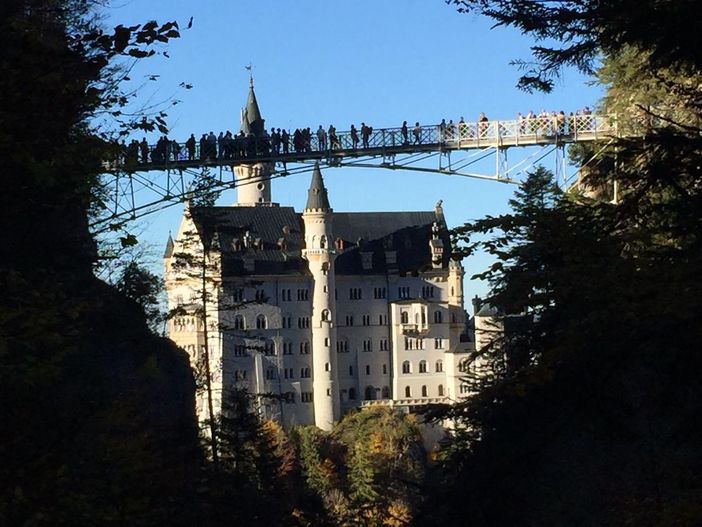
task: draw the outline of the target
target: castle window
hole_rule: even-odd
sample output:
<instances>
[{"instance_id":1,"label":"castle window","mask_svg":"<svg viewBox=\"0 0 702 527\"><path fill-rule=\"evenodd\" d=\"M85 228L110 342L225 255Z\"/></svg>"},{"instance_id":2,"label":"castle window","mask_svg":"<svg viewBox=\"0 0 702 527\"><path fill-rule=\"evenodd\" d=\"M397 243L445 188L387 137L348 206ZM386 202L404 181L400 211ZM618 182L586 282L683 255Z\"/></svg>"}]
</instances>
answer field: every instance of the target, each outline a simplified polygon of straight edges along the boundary
<instances>
[{"instance_id":1,"label":"castle window","mask_svg":"<svg viewBox=\"0 0 702 527\"><path fill-rule=\"evenodd\" d=\"M389 399L390 397L390 390L388 386L384 386L382 389L382 398L385 399Z\"/></svg>"},{"instance_id":2,"label":"castle window","mask_svg":"<svg viewBox=\"0 0 702 527\"><path fill-rule=\"evenodd\" d=\"M389 349L388 343L388 339L381 339L379 345L381 351L388 351Z\"/></svg>"},{"instance_id":3,"label":"castle window","mask_svg":"<svg viewBox=\"0 0 702 527\"><path fill-rule=\"evenodd\" d=\"M285 368L284 371L284 378L287 379L293 379L294 377L294 375L293 368Z\"/></svg>"},{"instance_id":4,"label":"castle window","mask_svg":"<svg viewBox=\"0 0 702 527\"><path fill-rule=\"evenodd\" d=\"M370 324L370 315L363 315L362 318L362 325L367 326L371 325Z\"/></svg>"},{"instance_id":5,"label":"castle window","mask_svg":"<svg viewBox=\"0 0 702 527\"><path fill-rule=\"evenodd\" d=\"M283 344L283 355L291 355L292 353L292 344L293 343L284 341Z\"/></svg>"},{"instance_id":6,"label":"castle window","mask_svg":"<svg viewBox=\"0 0 702 527\"><path fill-rule=\"evenodd\" d=\"M387 315L383 314L380 314L378 318L378 324L381 325L387 325Z\"/></svg>"},{"instance_id":7,"label":"castle window","mask_svg":"<svg viewBox=\"0 0 702 527\"><path fill-rule=\"evenodd\" d=\"M267 329L267 320L265 316L261 314L257 316L256 321L256 325L257 329Z\"/></svg>"},{"instance_id":8,"label":"castle window","mask_svg":"<svg viewBox=\"0 0 702 527\"><path fill-rule=\"evenodd\" d=\"M255 301L258 302L263 302L267 299L266 298L264 290L260 289L257 289L255 293Z\"/></svg>"},{"instance_id":9,"label":"castle window","mask_svg":"<svg viewBox=\"0 0 702 527\"><path fill-rule=\"evenodd\" d=\"M299 346L300 352L300 354L309 354L309 342L305 341L303 342L301 342Z\"/></svg>"},{"instance_id":10,"label":"castle window","mask_svg":"<svg viewBox=\"0 0 702 527\"><path fill-rule=\"evenodd\" d=\"M291 289L287 288L281 290L281 300L284 301L291 301L292 296L291 295Z\"/></svg>"},{"instance_id":11,"label":"castle window","mask_svg":"<svg viewBox=\"0 0 702 527\"><path fill-rule=\"evenodd\" d=\"M355 400L356 398L356 393L354 388L349 388L348 395L349 400Z\"/></svg>"},{"instance_id":12,"label":"castle window","mask_svg":"<svg viewBox=\"0 0 702 527\"><path fill-rule=\"evenodd\" d=\"M370 365L366 365L365 369L366 375L370 375L371 370Z\"/></svg>"},{"instance_id":13,"label":"castle window","mask_svg":"<svg viewBox=\"0 0 702 527\"><path fill-rule=\"evenodd\" d=\"M284 329L291 328L291 317L289 316L283 316L282 319L282 328Z\"/></svg>"},{"instance_id":14,"label":"castle window","mask_svg":"<svg viewBox=\"0 0 702 527\"><path fill-rule=\"evenodd\" d=\"M376 396L376 391L374 387L372 386L368 386L365 390L365 399L368 400L375 400Z\"/></svg>"},{"instance_id":15,"label":"castle window","mask_svg":"<svg viewBox=\"0 0 702 527\"><path fill-rule=\"evenodd\" d=\"M410 386L406 386L405 389L405 396L406 398L410 398L411 396L411 388Z\"/></svg>"},{"instance_id":16,"label":"castle window","mask_svg":"<svg viewBox=\"0 0 702 527\"><path fill-rule=\"evenodd\" d=\"M424 360L423 360L419 362L419 373L427 373L427 362Z\"/></svg>"},{"instance_id":17,"label":"castle window","mask_svg":"<svg viewBox=\"0 0 702 527\"><path fill-rule=\"evenodd\" d=\"M236 369L235 371L234 369L234 377L235 381L242 381L246 380L247 376L247 371L245 370Z\"/></svg>"},{"instance_id":18,"label":"castle window","mask_svg":"<svg viewBox=\"0 0 702 527\"><path fill-rule=\"evenodd\" d=\"M377 299L385 299L387 294L386 289L385 287L378 287L374 288L374 298Z\"/></svg>"},{"instance_id":19,"label":"castle window","mask_svg":"<svg viewBox=\"0 0 702 527\"><path fill-rule=\"evenodd\" d=\"M330 339L327 337L325 337L324 341L324 345L325 347L329 347L330 345Z\"/></svg>"},{"instance_id":20,"label":"castle window","mask_svg":"<svg viewBox=\"0 0 702 527\"><path fill-rule=\"evenodd\" d=\"M466 394L470 393L470 388L469 384L465 383L461 383L460 388L459 390L461 394Z\"/></svg>"},{"instance_id":21,"label":"castle window","mask_svg":"<svg viewBox=\"0 0 702 527\"><path fill-rule=\"evenodd\" d=\"M410 288L407 286L401 286L403 287L398 287L398 297L402 299L405 299L410 298Z\"/></svg>"},{"instance_id":22,"label":"castle window","mask_svg":"<svg viewBox=\"0 0 702 527\"><path fill-rule=\"evenodd\" d=\"M329 264L328 262L324 262L322 265L321 269L324 276L327 276L328 274L329 268ZM323 246L322 248L324 248Z\"/></svg>"},{"instance_id":23,"label":"castle window","mask_svg":"<svg viewBox=\"0 0 702 527\"><path fill-rule=\"evenodd\" d=\"M439 384L438 387L438 395L439 397L443 397L444 395L444 388L442 384Z\"/></svg>"},{"instance_id":24,"label":"castle window","mask_svg":"<svg viewBox=\"0 0 702 527\"><path fill-rule=\"evenodd\" d=\"M346 318L346 325L349 326L353 326L354 324L353 316L351 315L347 315Z\"/></svg>"},{"instance_id":25,"label":"castle window","mask_svg":"<svg viewBox=\"0 0 702 527\"><path fill-rule=\"evenodd\" d=\"M383 374L387 374L387 364L383 364L382 366L382 370Z\"/></svg>"},{"instance_id":26,"label":"castle window","mask_svg":"<svg viewBox=\"0 0 702 527\"><path fill-rule=\"evenodd\" d=\"M287 392L286 395L286 402L289 403L294 404L296 401L296 393L294 392Z\"/></svg>"},{"instance_id":27,"label":"castle window","mask_svg":"<svg viewBox=\"0 0 702 527\"><path fill-rule=\"evenodd\" d=\"M329 321L330 319L330 312L328 309L324 309L321 314L321 320L324 321Z\"/></svg>"},{"instance_id":28,"label":"castle window","mask_svg":"<svg viewBox=\"0 0 702 527\"><path fill-rule=\"evenodd\" d=\"M403 374L407 374L411 373L411 365L410 361L404 361L402 364L402 372Z\"/></svg>"},{"instance_id":29,"label":"castle window","mask_svg":"<svg viewBox=\"0 0 702 527\"><path fill-rule=\"evenodd\" d=\"M443 364L442 360L437 360L435 364L435 371L438 372L443 372Z\"/></svg>"},{"instance_id":30,"label":"castle window","mask_svg":"<svg viewBox=\"0 0 702 527\"><path fill-rule=\"evenodd\" d=\"M305 301L309 300L309 290L307 289L297 289L297 300L300 301Z\"/></svg>"},{"instance_id":31,"label":"castle window","mask_svg":"<svg viewBox=\"0 0 702 527\"><path fill-rule=\"evenodd\" d=\"M237 357L246 356L248 355L246 345L239 344L234 346L234 356Z\"/></svg>"},{"instance_id":32,"label":"castle window","mask_svg":"<svg viewBox=\"0 0 702 527\"><path fill-rule=\"evenodd\" d=\"M407 311L401 311L401 324L408 324L409 322L409 315Z\"/></svg>"},{"instance_id":33,"label":"castle window","mask_svg":"<svg viewBox=\"0 0 702 527\"><path fill-rule=\"evenodd\" d=\"M325 235L322 235L320 238L320 248L322 248L322 249L326 248L327 243L327 239Z\"/></svg>"},{"instance_id":34,"label":"castle window","mask_svg":"<svg viewBox=\"0 0 702 527\"><path fill-rule=\"evenodd\" d=\"M361 300L362 298L362 289L360 288L350 288L349 291L349 299L352 300Z\"/></svg>"},{"instance_id":35,"label":"castle window","mask_svg":"<svg viewBox=\"0 0 702 527\"><path fill-rule=\"evenodd\" d=\"M422 325L426 325L427 321L426 317L426 313L427 312L423 311L421 313L421 323Z\"/></svg>"},{"instance_id":36,"label":"castle window","mask_svg":"<svg viewBox=\"0 0 702 527\"><path fill-rule=\"evenodd\" d=\"M437 309L434 313L434 323L442 323L442 312L438 310Z\"/></svg>"},{"instance_id":37,"label":"castle window","mask_svg":"<svg viewBox=\"0 0 702 527\"><path fill-rule=\"evenodd\" d=\"M309 317L298 317L298 328L301 329L309 328Z\"/></svg>"},{"instance_id":38,"label":"castle window","mask_svg":"<svg viewBox=\"0 0 702 527\"><path fill-rule=\"evenodd\" d=\"M269 368L266 369L266 372L265 376L266 380L274 380L276 377L274 368L269 367Z\"/></svg>"},{"instance_id":39,"label":"castle window","mask_svg":"<svg viewBox=\"0 0 702 527\"><path fill-rule=\"evenodd\" d=\"M468 360L467 358L460 361L458 367L459 372L465 373L469 371L469 358Z\"/></svg>"},{"instance_id":40,"label":"castle window","mask_svg":"<svg viewBox=\"0 0 702 527\"><path fill-rule=\"evenodd\" d=\"M422 397L427 397L427 393L428 393L426 384L421 387L421 393Z\"/></svg>"},{"instance_id":41,"label":"castle window","mask_svg":"<svg viewBox=\"0 0 702 527\"><path fill-rule=\"evenodd\" d=\"M300 378L310 378L311 374L310 373L310 368L308 367L304 367L300 369Z\"/></svg>"},{"instance_id":42,"label":"castle window","mask_svg":"<svg viewBox=\"0 0 702 527\"><path fill-rule=\"evenodd\" d=\"M330 371L330 365L327 361L327 363L325 363L325 371Z\"/></svg>"},{"instance_id":43,"label":"castle window","mask_svg":"<svg viewBox=\"0 0 702 527\"><path fill-rule=\"evenodd\" d=\"M245 320L243 316L241 315L236 315L234 318L234 329L237 330L245 330L246 328Z\"/></svg>"},{"instance_id":44,"label":"castle window","mask_svg":"<svg viewBox=\"0 0 702 527\"><path fill-rule=\"evenodd\" d=\"M370 339L364 339L363 344L363 351L366 352L371 352L372 350L372 340Z\"/></svg>"},{"instance_id":45,"label":"castle window","mask_svg":"<svg viewBox=\"0 0 702 527\"><path fill-rule=\"evenodd\" d=\"M352 376L353 376L353 366L349 366L349 375Z\"/></svg>"},{"instance_id":46,"label":"castle window","mask_svg":"<svg viewBox=\"0 0 702 527\"><path fill-rule=\"evenodd\" d=\"M311 403L313 400L313 392L301 392L301 402L306 403Z\"/></svg>"},{"instance_id":47,"label":"castle window","mask_svg":"<svg viewBox=\"0 0 702 527\"><path fill-rule=\"evenodd\" d=\"M443 349L444 347L444 342L442 337L437 337L434 339L435 349Z\"/></svg>"}]
</instances>

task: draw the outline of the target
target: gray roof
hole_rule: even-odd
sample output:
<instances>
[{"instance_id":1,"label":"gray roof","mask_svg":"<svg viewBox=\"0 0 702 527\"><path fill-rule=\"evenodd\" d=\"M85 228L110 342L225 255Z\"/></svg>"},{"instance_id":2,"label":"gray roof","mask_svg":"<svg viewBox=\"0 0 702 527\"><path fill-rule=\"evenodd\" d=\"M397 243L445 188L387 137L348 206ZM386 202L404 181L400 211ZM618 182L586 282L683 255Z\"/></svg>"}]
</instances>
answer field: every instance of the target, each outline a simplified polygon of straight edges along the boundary
<instances>
[{"instance_id":1,"label":"gray roof","mask_svg":"<svg viewBox=\"0 0 702 527\"><path fill-rule=\"evenodd\" d=\"M174 243L170 233L169 234L164 253L164 258L169 258L172 256L174 248Z\"/></svg>"},{"instance_id":2,"label":"gray roof","mask_svg":"<svg viewBox=\"0 0 702 527\"><path fill-rule=\"evenodd\" d=\"M209 247L216 235L223 262L223 275L228 276L267 274L308 274L307 264L301 257L304 241L302 216L291 207L192 207L190 211L199 233ZM351 275L397 273L409 273L432 268L429 241L432 236L432 225L436 218L433 211L420 212L356 212L352 213L334 212L332 218L333 237L342 239L344 247L334 263L336 274ZM443 265L448 267L450 247L448 235L445 231L441 234L446 250ZM388 263L387 258L389 251L395 254L395 263ZM363 263L371 253L371 267Z\"/></svg>"},{"instance_id":3,"label":"gray roof","mask_svg":"<svg viewBox=\"0 0 702 527\"><path fill-rule=\"evenodd\" d=\"M312 176L310 187L308 190L308 197L305 209L312 210L324 210L328 211L332 209L329 203L327 189L326 189L318 163L315 163Z\"/></svg>"},{"instance_id":4,"label":"gray roof","mask_svg":"<svg viewBox=\"0 0 702 527\"><path fill-rule=\"evenodd\" d=\"M251 81L247 102L242 114L241 125L241 130L246 134L252 133L258 136L263 134L264 128L264 122L259 109L253 86L253 81Z\"/></svg>"},{"instance_id":5,"label":"gray roof","mask_svg":"<svg viewBox=\"0 0 702 527\"><path fill-rule=\"evenodd\" d=\"M492 317L497 315L498 311L495 307L488 303L484 303L480 309L474 316L487 317Z\"/></svg>"}]
</instances>

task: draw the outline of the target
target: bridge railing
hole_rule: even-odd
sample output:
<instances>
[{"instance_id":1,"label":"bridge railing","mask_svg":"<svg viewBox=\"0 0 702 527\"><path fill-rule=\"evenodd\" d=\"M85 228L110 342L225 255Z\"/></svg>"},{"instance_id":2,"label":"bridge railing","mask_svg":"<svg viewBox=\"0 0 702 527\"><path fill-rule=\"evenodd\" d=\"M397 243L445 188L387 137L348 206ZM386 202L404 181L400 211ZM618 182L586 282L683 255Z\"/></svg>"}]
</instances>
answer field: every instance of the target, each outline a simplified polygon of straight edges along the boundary
<instances>
[{"instance_id":1,"label":"bridge railing","mask_svg":"<svg viewBox=\"0 0 702 527\"><path fill-rule=\"evenodd\" d=\"M616 116L587 114L523 117L516 120L447 123L407 127L406 135L401 128L372 129L366 138L358 129L356 141L350 130L337 132L337 140L332 143L327 135L325 141L321 141L313 130L308 141L294 143L292 134L286 144L276 143L270 136L242 138L235 137L225 141L208 142L197 140L194 146L181 142L170 141L148 146L133 144L116 149L115 158L105 163L106 168L113 170L119 168L129 170L208 164L224 164L228 161L244 161L253 159L292 160L303 158L312 153L327 155L353 154L356 150L363 154L379 154L413 151L419 148L454 149L539 144L557 141L571 142L581 140L594 140L618 134Z\"/></svg>"}]
</instances>

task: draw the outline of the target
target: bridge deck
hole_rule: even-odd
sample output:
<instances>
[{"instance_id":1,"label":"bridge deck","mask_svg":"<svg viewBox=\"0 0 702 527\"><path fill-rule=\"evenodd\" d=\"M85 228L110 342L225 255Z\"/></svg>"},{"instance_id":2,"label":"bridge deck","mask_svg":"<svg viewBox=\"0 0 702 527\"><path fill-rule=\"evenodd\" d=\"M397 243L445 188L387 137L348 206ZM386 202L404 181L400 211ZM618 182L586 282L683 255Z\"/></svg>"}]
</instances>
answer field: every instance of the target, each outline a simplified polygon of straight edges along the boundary
<instances>
[{"instance_id":1,"label":"bridge deck","mask_svg":"<svg viewBox=\"0 0 702 527\"><path fill-rule=\"evenodd\" d=\"M618 135L615 115L589 115L555 116L527 118L516 120L455 123L447 126L433 125L407 128L406 135L401 128L387 128L374 130L364 139L359 131L356 135L349 131L337 132L335 142L321 140L313 130L308 143L294 145L292 135L286 145L272 141L270 137L235 140L202 148L199 141L190 149L183 143L170 142L168 147L151 145L146 152L134 147L120 153L116 159L105 163L106 172L126 171L133 172L175 170L189 168L231 166L256 162L292 163L325 159L330 164L348 157L376 156L391 157L400 154L492 148L506 148L519 146L561 144L597 140Z\"/></svg>"}]
</instances>

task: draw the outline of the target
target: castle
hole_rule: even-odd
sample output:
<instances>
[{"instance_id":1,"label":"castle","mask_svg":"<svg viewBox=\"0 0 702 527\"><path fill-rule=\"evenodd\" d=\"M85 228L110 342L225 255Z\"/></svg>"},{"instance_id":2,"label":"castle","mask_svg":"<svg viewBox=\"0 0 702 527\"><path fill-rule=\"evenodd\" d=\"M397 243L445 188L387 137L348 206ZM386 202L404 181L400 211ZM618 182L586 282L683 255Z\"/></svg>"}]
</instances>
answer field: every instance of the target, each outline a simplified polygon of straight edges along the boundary
<instances>
[{"instance_id":1,"label":"castle","mask_svg":"<svg viewBox=\"0 0 702 527\"><path fill-rule=\"evenodd\" d=\"M272 162L254 162L234 167L238 193L237 205L229 207L199 207L187 205L175 239L169 238L164 258L168 309L180 308L168 324L169 336L189 353L193 366L201 367L206 334L215 415L222 410L222 391L239 384L254 394L276 396L259 398L261 414L287 426L313 424L327 431L348 409L370 405L389 405L409 410L430 403L455 401L468 391L463 380L476 340L467 334L463 295L463 267L450 257L451 246L440 201L433 210L408 212L335 212L318 165L313 170L306 204L302 213L271 201ZM252 84L241 124L244 133L263 134L264 125ZM207 398L201 393L196 404L200 419L208 418ZM203 299L208 331L203 328Z\"/></svg>"}]
</instances>

